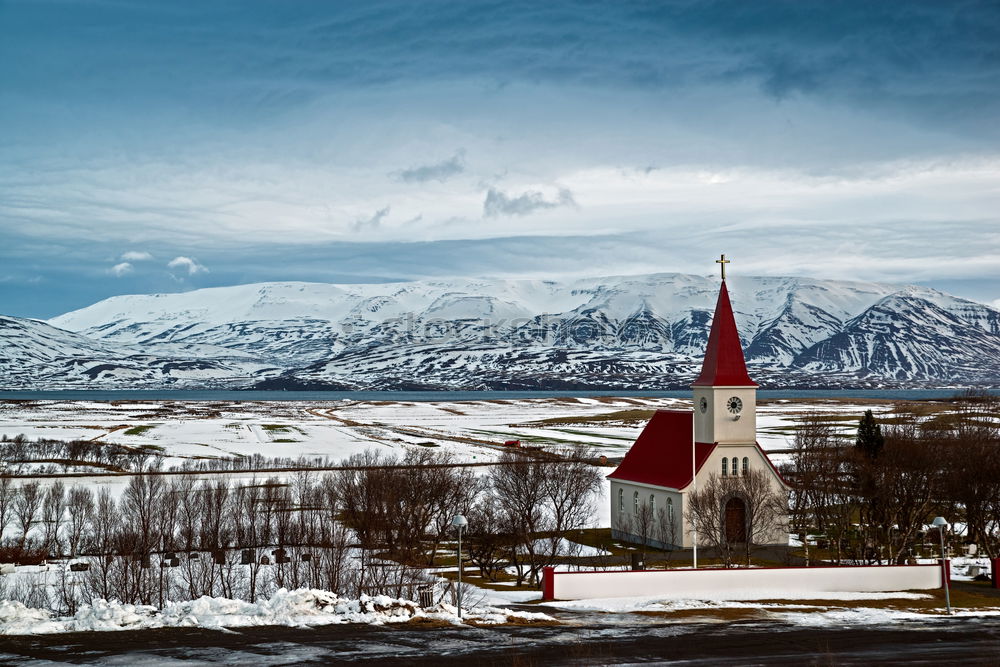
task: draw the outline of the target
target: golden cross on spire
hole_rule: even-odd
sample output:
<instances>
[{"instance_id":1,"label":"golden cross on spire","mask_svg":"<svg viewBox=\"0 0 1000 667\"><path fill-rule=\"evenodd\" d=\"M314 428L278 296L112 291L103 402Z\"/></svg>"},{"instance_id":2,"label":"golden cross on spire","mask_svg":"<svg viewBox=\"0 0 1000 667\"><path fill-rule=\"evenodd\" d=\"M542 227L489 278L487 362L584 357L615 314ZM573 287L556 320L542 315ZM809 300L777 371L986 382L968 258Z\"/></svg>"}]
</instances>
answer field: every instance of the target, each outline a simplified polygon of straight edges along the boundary
<instances>
[{"instance_id":1,"label":"golden cross on spire","mask_svg":"<svg viewBox=\"0 0 1000 667\"><path fill-rule=\"evenodd\" d=\"M723 281L726 277L726 264L731 262L725 258L725 254L721 254L719 259L714 261L719 264L720 264L721 268L721 275Z\"/></svg>"}]
</instances>

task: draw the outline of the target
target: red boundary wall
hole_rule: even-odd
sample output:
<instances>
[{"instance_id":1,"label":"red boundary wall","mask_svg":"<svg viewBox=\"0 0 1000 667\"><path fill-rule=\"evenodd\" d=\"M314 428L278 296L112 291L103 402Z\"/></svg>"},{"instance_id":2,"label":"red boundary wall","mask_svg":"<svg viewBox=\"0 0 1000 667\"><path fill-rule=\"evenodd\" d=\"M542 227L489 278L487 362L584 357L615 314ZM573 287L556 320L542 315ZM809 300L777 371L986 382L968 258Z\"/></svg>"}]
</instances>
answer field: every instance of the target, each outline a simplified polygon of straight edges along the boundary
<instances>
[{"instance_id":1,"label":"red boundary wall","mask_svg":"<svg viewBox=\"0 0 1000 667\"><path fill-rule=\"evenodd\" d=\"M543 567L543 579L542 583L543 593L543 600L554 600L554 587L555 567Z\"/></svg>"},{"instance_id":2,"label":"red boundary wall","mask_svg":"<svg viewBox=\"0 0 1000 667\"><path fill-rule=\"evenodd\" d=\"M644 570L598 570L567 572L556 572L554 567L544 567L542 574L542 592L544 601L550 601L555 600L555 576L609 574L633 574L640 575L658 572L697 573L727 571L739 571L744 568L708 568L696 569ZM860 565L856 566L826 565L808 567L782 567L752 568L753 571L768 570L826 570L830 569L851 570L889 567L896 568L925 568L929 565ZM944 576L941 585L942 589L951 579L951 564L950 559L944 561ZM997 567L1000 563L1000 558L993 559L993 586L998 587ZM937 567L941 569L941 560L937 559Z\"/></svg>"},{"instance_id":3,"label":"red boundary wall","mask_svg":"<svg viewBox=\"0 0 1000 667\"><path fill-rule=\"evenodd\" d=\"M950 582L952 577L952 572L951 563L950 559L944 559L943 564L945 575L945 582ZM939 567L942 563L942 559L938 559Z\"/></svg>"}]
</instances>

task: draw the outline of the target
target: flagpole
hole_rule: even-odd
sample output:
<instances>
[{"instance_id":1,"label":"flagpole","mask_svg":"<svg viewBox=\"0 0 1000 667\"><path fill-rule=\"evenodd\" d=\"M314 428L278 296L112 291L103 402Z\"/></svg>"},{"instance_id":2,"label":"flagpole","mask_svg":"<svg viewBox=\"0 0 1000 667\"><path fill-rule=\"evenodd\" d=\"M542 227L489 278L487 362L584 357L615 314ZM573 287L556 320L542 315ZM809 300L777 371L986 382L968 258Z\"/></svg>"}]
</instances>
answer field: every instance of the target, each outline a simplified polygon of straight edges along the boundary
<instances>
[{"instance_id":1,"label":"flagpole","mask_svg":"<svg viewBox=\"0 0 1000 667\"><path fill-rule=\"evenodd\" d=\"M692 447L692 494L697 493L697 488L696 475L697 471L696 458L695 424L696 414L696 408L694 404L694 397L692 397L692 429L691 433ZM693 544L693 569L697 569L697 555L698 539L696 518L690 510L690 496L688 512L692 522Z\"/></svg>"}]
</instances>

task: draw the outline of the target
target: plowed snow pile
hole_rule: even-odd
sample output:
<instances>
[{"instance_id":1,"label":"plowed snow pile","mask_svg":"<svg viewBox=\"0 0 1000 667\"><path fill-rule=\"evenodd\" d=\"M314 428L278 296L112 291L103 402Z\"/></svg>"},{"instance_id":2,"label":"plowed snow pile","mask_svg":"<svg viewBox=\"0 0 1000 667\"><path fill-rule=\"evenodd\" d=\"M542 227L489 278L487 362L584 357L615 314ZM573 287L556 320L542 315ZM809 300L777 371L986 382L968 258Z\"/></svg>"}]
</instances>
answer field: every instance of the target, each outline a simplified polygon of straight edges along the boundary
<instances>
[{"instance_id":1,"label":"plowed snow pile","mask_svg":"<svg viewBox=\"0 0 1000 667\"><path fill-rule=\"evenodd\" d=\"M127 630L168 627L205 627L210 628L270 625L305 626L350 623L377 625L406 622L417 617L458 624L455 608L443 603L429 609L422 609L411 601L383 596L362 596L358 600L341 598L330 592L312 589L280 590L269 600L252 603L224 598L203 597L192 601L168 602L161 611L152 606L124 604L116 601L96 600L84 606L73 616L55 617L51 611L29 608L18 602L0 599L0 635L57 633L62 632ZM502 624L516 619L520 622L552 621L551 617L541 613L527 613L492 607L463 610L464 621L479 624Z\"/></svg>"}]
</instances>

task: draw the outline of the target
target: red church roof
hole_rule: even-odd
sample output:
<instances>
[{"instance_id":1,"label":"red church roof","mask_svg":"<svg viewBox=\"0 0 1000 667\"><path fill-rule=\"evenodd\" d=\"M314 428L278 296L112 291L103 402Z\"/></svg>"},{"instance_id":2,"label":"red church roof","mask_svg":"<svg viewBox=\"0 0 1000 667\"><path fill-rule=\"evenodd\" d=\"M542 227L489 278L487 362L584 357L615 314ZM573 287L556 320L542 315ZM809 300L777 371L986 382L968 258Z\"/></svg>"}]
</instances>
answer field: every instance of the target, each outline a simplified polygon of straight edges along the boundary
<instances>
[{"instance_id":1,"label":"red church roof","mask_svg":"<svg viewBox=\"0 0 1000 667\"><path fill-rule=\"evenodd\" d=\"M725 281L722 281L701 373L692 386L758 386L748 375L737 329Z\"/></svg>"},{"instance_id":2,"label":"red church roof","mask_svg":"<svg viewBox=\"0 0 1000 667\"><path fill-rule=\"evenodd\" d=\"M667 487L680 490L692 483L692 424L693 414L689 412L657 410L618 467L608 478ZM715 443L696 443L696 454L697 466L699 471L715 447Z\"/></svg>"}]
</instances>

